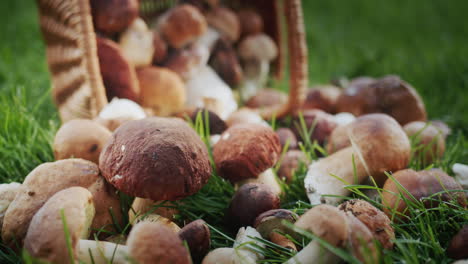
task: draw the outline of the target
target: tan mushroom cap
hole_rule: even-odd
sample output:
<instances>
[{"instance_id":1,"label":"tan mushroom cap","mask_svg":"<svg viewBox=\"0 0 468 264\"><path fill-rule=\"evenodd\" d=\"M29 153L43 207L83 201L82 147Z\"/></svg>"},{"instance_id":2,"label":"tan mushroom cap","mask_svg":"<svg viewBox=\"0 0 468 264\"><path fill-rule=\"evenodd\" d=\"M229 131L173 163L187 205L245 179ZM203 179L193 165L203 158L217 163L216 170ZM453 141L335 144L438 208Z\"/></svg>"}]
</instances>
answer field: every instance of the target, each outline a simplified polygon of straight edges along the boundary
<instances>
[{"instance_id":1,"label":"tan mushroom cap","mask_svg":"<svg viewBox=\"0 0 468 264\"><path fill-rule=\"evenodd\" d=\"M391 218L393 210L408 216L407 204L401 197L406 197L406 199L413 200L408 194L408 192L418 201L440 192L443 192L443 193L433 198L445 201L450 201L452 200L461 206L466 207L467 202L462 188L455 180L440 169L433 169L425 171L415 171L411 169L405 169L392 174L394 179L387 179L383 188L384 190L382 194L382 202L384 206L384 212ZM429 208L437 205L437 201L427 200L423 202L426 207ZM461 190L459 192L444 192L445 191ZM408 191L405 191L399 187L400 185Z\"/></svg>"},{"instance_id":2,"label":"tan mushroom cap","mask_svg":"<svg viewBox=\"0 0 468 264\"><path fill-rule=\"evenodd\" d=\"M236 13L227 7L223 7L219 6L210 10L206 14L206 19L209 25L215 29L228 39L231 42L235 42L239 39L240 35L241 27L239 19Z\"/></svg>"},{"instance_id":3,"label":"tan mushroom cap","mask_svg":"<svg viewBox=\"0 0 468 264\"><path fill-rule=\"evenodd\" d=\"M245 106L249 107L250 108L255 108L259 109L263 108L268 107L280 106L287 102L287 96L285 93L278 90L272 89L261 89L253 96L249 98L245 104Z\"/></svg>"},{"instance_id":4,"label":"tan mushroom cap","mask_svg":"<svg viewBox=\"0 0 468 264\"><path fill-rule=\"evenodd\" d=\"M20 190L6 212L2 229L2 240L7 244L13 246L17 242L21 245L31 220L36 212L40 209L47 200L57 192L70 187L77 186L87 188L94 196L94 202L96 209L96 215L92 225L93 229L99 229L104 226L110 231L113 227L113 218L109 211L111 208L116 221L121 222L122 217L120 209L120 203L114 188L106 183L104 179L99 176L99 170L96 164L82 159L68 159L49 163L45 163L37 167L27 175Z\"/></svg>"},{"instance_id":5,"label":"tan mushroom cap","mask_svg":"<svg viewBox=\"0 0 468 264\"><path fill-rule=\"evenodd\" d=\"M206 146L196 132L185 122L177 118L166 118L153 117L127 122L115 131L112 138L101 154L99 166L104 177L119 190L132 196L151 199L156 201L180 199L198 192L211 176L211 167Z\"/></svg>"},{"instance_id":6,"label":"tan mushroom cap","mask_svg":"<svg viewBox=\"0 0 468 264\"><path fill-rule=\"evenodd\" d=\"M386 214L375 207L368 202L361 200L356 199L347 201L339 205L339 209L352 214L364 224L366 225L373 234L375 238L379 240L383 247L387 249L393 249L393 241L395 238L395 233L390 220Z\"/></svg>"},{"instance_id":7,"label":"tan mushroom cap","mask_svg":"<svg viewBox=\"0 0 468 264\"><path fill-rule=\"evenodd\" d=\"M137 69L137 75L140 83L141 91L141 95L140 100L143 107L147 107L153 110L155 115L162 116L167 116L177 112L183 109L186 97L185 85L180 77L174 72L166 68L154 67L150 66Z\"/></svg>"},{"instance_id":8,"label":"tan mushroom cap","mask_svg":"<svg viewBox=\"0 0 468 264\"><path fill-rule=\"evenodd\" d=\"M445 141L443 133L435 126L431 124L420 121L416 121L406 124L403 128L406 134L413 140L414 148L413 156L418 160L427 165L432 164L436 160L440 159L443 155L445 151Z\"/></svg>"},{"instance_id":9,"label":"tan mushroom cap","mask_svg":"<svg viewBox=\"0 0 468 264\"><path fill-rule=\"evenodd\" d=\"M279 139L275 132L269 127L257 124L239 124L231 127L224 131L220 139L213 148L213 155L217 170L221 176L233 182L244 180L250 178L257 178L261 173L274 165L278 161L281 150Z\"/></svg>"},{"instance_id":10,"label":"tan mushroom cap","mask_svg":"<svg viewBox=\"0 0 468 264\"><path fill-rule=\"evenodd\" d=\"M1 184L0 185L0 231L3 224L3 220L6 212L10 204L15 198L21 187L21 184L16 182L12 182L12 183L5 184L7 183Z\"/></svg>"},{"instance_id":11,"label":"tan mushroom cap","mask_svg":"<svg viewBox=\"0 0 468 264\"><path fill-rule=\"evenodd\" d=\"M31 256L55 264L76 263L70 259L70 253L67 247L65 228L63 221L66 221L69 237L73 251L73 259L76 259L76 249L79 239L89 237L90 225L94 217L95 211L93 204L93 196L87 189L80 187L72 187L58 192L49 199L37 212L32 219L24 242L24 246Z\"/></svg>"},{"instance_id":12,"label":"tan mushroom cap","mask_svg":"<svg viewBox=\"0 0 468 264\"><path fill-rule=\"evenodd\" d=\"M135 261L140 264L164 263L185 264L191 264L190 255L179 236L168 228L157 223L146 222L142 222L134 226L128 237L127 243L131 257Z\"/></svg>"},{"instance_id":13,"label":"tan mushroom cap","mask_svg":"<svg viewBox=\"0 0 468 264\"><path fill-rule=\"evenodd\" d=\"M95 28L99 31L107 34L111 34L118 33L122 31L130 25L133 20L137 18L139 10L139 0L90 0L91 7L91 11L94 24Z\"/></svg>"},{"instance_id":14,"label":"tan mushroom cap","mask_svg":"<svg viewBox=\"0 0 468 264\"><path fill-rule=\"evenodd\" d=\"M112 134L107 128L91 120L83 119L76 119L67 122L60 127L55 136L53 145L54 155L56 160L72 158L79 158L91 161L95 163L99 162L99 157L100 153L107 142L111 138Z\"/></svg>"},{"instance_id":15,"label":"tan mushroom cap","mask_svg":"<svg viewBox=\"0 0 468 264\"><path fill-rule=\"evenodd\" d=\"M183 4L175 7L168 11L168 13L159 26L160 31L164 37L172 47L179 49L191 43L197 38L205 33L207 29L207 23L205 18L199 10L191 5L187 4Z\"/></svg>"},{"instance_id":16,"label":"tan mushroom cap","mask_svg":"<svg viewBox=\"0 0 468 264\"><path fill-rule=\"evenodd\" d=\"M241 41L238 47L238 53L242 60L268 61L269 62L275 59L278 55L278 49L276 43L268 35L261 33L263 34L259 34L246 37L245 39Z\"/></svg>"},{"instance_id":17,"label":"tan mushroom cap","mask_svg":"<svg viewBox=\"0 0 468 264\"><path fill-rule=\"evenodd\" d=\"M303 104L302 109L320 109L328 113L332 113L332 114L336 113L336 107L338 99L342 92L341 88L331 85L322 85L318 86L315 86L308 90L307 93L306 98Z\"/></svg>"},{"instance_id":18,"label":"tan mushroom cap","mask_svg":"<svg viewBox=\"0 0 468 264\"><path fill-rule=\"evenodd\" d=\"M247 123L251 123L267 125L266 121L263 120L259 113L255 111L248 108L242 108L230 114L228 118L226 120L228 127L231 127L235 125Z\"/></svg>"},{"instance_id":19,"label":"tan mushroom cap","mask_svg":"<svg viewBox=\"0 0 468 264\"><path fill-rule=\"evenodd\" d=\"M404 125L412 121L424 121L427 117L424 103L414 88L409 84L400 79L398 76L387 76L369 84L353 86L348 86L340 97L337 104L338 112L349 112L357 116L372 113L385 113L395 118L400 124Z\"/></svg>"}]
</instances>

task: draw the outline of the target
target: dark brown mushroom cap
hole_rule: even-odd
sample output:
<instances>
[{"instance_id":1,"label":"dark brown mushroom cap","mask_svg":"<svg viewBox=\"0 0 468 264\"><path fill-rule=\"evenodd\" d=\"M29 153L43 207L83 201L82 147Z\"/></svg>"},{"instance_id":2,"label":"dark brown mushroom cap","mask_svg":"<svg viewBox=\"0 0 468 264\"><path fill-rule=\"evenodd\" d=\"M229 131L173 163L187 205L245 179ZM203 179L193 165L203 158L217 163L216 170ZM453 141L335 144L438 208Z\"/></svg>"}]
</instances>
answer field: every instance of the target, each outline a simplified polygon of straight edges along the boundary
<instances>
[{"instance_id":1,"label":"dark brown mushroom cap","mask_svg":"<svg viewBox=\"0 0 468 264\"><path fill-rule=\"evenodd\" d=\"M229 226L235 229L245 226L252 226L257 216L267 211L274 209L278 209L280 205L280 200L278 196L274 194L270 187L264 184L259 184L249 183L240 187L234 195L228 209L227 218Z\"/></svg>"},{"instance_id":2,"label":"dark brown mushroom cap","mask_svg":"<svg viewBox=\"0 0 468 264\"><path fill-rule=\"evenodd\" d=\"M437 128L431 124L419 121L415 121L407 124L403 127L406 134L412 139L413 143L414 150L413 155L417 159L421 161L425 164L430 164L434 161L441 158L445 151L445 140L443 135L441 131Z\"/></svg>"},{"instance_id":3,"label":"dark brown mushroom cap","mask_svg":"<svg viewBox=\"0 0 468 264\"><path fill-rule=\"evenodd\" d=\"M179 236L170 229L157 223L147 222L140 222L132 228L127 241L130 256L135 261L140 264L166 263L181 264L191 264L190 255Z\"/></svg>"},{"instance_id":4,"label":"dark brown mushroom cap","mask_svg":"<svg viewBox=\"0 0 468 264\"><path fill-rule=\"evenodd\" d=\"M93 203L93 196L87 189L80 187L72 187L56 193L39 209L32 219L24 242L24 246L27 252L33 257L55 264L70 263L70 253L67 247L65 228L63 222L65 220L67 224L67 229L73 252L73 258L76 258L76 247L80 238L83 239L88 237L90 229L90 225L94 216L95 210ZM64 219L62 219L62 211Z\"/></svg>"},{"instance_id":5,"label":"dark brown mushroom cap","mask_svg":"<svg viewBox=\"0 0 468 264\"><path fill-rule=\"evenodd\" d=\"M307 93L306 98L303 104L302 109L320 109L328 113L336 113L336 105L339 97L342 92L340 88L334 86L328 85L330 86L322 86L314 87L308 90Z\"/></svg>"},{"instance_id":6,"label":"dark brown mushroom cap","mask_svg":"<svg viewBox=\"0 0 468 264\"><path fill-rule=\"evenodd\" d=\"M119 190L133 196L155 200L177 200L196 193L208 180L211 175L211 168L208 153L205 145L195 131L182 120L175 118L164 118L153 117L140 120L127 122L115 131L113 137L101 153L100 160L100 168L104 177Z\"/></svg>"},{"instance_id":7,"label":"dark brown mushroom cap","mask_svg":"<svg viewBox=\"0 0 468 264\"><path fill-rule=\"evenodd\" d=\"M293 179L294 174L299 167L301 163L307 166L310 162L307 157L305 153L299 150L290 150L282 157L280 166L277 173L279 178L286 181L288 183L290 183Z\"/></svg>"},{"instance_id":8,"label":"dark brown mushroom cap","mask_svg":"<svg viewBox=\"0 0 468 264\"><path fill-rule=\"evenodd\" d=\"M203 124L207 124L205 123L208 122L210 135L220 134L224 132L227 128L227 126L225 122L215 113L209 110L199 108L194 111L193 111L189 114L189 118L195 123L198 116L200 115L202 119ZM208 120L206 120L206 113L208 116Z\"/></svg>"},{"instance_id":9,"label":"dark brown mushroom cap","mask_svg":"<svg viewBox=\"0 0 468 264\"><path fill-rule=\"evenodd\" d=\"M264 31L264 27L263 18L255 11L251 9L242 9L244 10L240 10L237 14L239 18L241 29L241 35L244 36L253 35L258 34Z\"/></svg>"},{"instance_id":10,"label":"dark brown mushroom cap","mask_svg":"<svg viewBox=\"0 0 468 264\"><path fill-rule=\"evenodd\" d=\"M408 214L407 205L404 200L401 199L400 193L407 199L411 199L407 192L408 192L418 201L431 196L442 191L443 193L430 200L423 201L426 208L430 208L439 204L433 199L438 199L445 201L454 201L465 208L466 204L466 198L462 188L455 180L440 169L433 169L426 171L420 171L418 172L411 169L407 169L396 172L393 175L394 180L389 178L383 187L384 191L382 194L382 202L384 206L384 211L390 218L393 209L406 215ZM400 185L408 191L400 190L399 185ZM460 190L460 192L444 192L447 191ZM400 184L398 185L395 181L396 181Z\"/></svg>"},{"instance_id":11,"label":"dark brown mushroom cap","mask_svg":"<svg viewBox=\"0 0 468 264\"><path fill-rule=\"evenodd\" d=\"M454 259L464 259L468 258L468 250L467 252L468 244L468 225L465 225L452 239L447 250L447 252L448 256Z\"/></svg>"},{"instance_id":12,"label":"dark brown mushroom cap","mask_svg":"<svg viewBox=\"0 0 468 264\"><path fill-rule=\"evenodd\" d=\"M287 102L287 95L284 93L280 91L273 89L261 89L253 96L249 98L245 104L246 107L260 109L262 108L280 106Z\"/></svg>"},{"instance_id":13,"label":"dark brown mushroom cap","mask_svg":"<svg viewBox=\"0 0 468 264\"><path fill-rule=\"evenodd\" d=\"M323 145L337 125L335 121L334 116L323 111L318 109L312 110L307 110L302 113L307 131L312 131L310 138L312 142L316 140L319 144ZM296 135L298 139L302 139L303 129L301 123L300 116L296 115L293 120L293 125L292 129Z\"/></svg>"},{"instance_id":14,"label":"dark brown mushroom cap","mask_svg":"<svg viewBox=\"0 0 468 264\"><path fill-rule=\"evenodd\" d=\"M227 84L231 87L235 87L241 84L244 78L243 71L235 51L231 43L224 38L220 38L214 46L212 54L209 61L209 64Z\"/></svg>"},{"instance_id":15,"label":"dark brown mushroom cap","mask_svg":"<svg viewBox=\"0 0 468 264\"><path fill-rule=\"evenodd\" d=\"M270 210L265 212L256 217L253 227L260 233L262 237L268 239L271 233L275 231L275 230L290 234L294 233L292 230L283 224L283 221L287 221L293 223L300 217L295 213L285 209L276 209Z\"/></svg>"},{"instance_id":16,"label":"dark brown mushroom cap","mask_svg":"<svg viewBox=\"0 0 468 264\"><path fill-rule=\"evenodd\" d=\"M164 62L168 54L168 46L167 42L166 42L158 31L153 31L153 40L154 52L152 62L155 65L159 65Z\"/></svg>"},{"instance_id":17,"label":"dark brown mushroom cap","mask_svg":"<svg viewBox=\"0 0 468 264\"><path fill-rule=\"evenodd\" d=\"M276 134L278 135L282 149L286 146L287 142L289 148L287 149L297 149L298 145L297 139L296 136L292 130L288 128L280 128L276 130Z\"/></svg>"},{"instance_id":18,"label":"dark brown mushroom cap","mask_svg":"<svg viewBox=\"0 0 468 264\"><path fill-rule=\"evenodd\" d=\"M90 0L91 7L91 11L94 24L95 28L99 31L108 34L112 34L120 32L127 28L138 15L139 11L139 0Z\"/></svg>"},{"instance_id":19,"label":"dark brown mushroom cap","mask_svg":"<svg viewBox=\"0 0 468 264\"><path fill-rule=\"evenodd\" d=\"M91 161L98 164L100 153L109 139L111 138L112 134L107 128L94 121L85 119L74 119L63 124L57 132L54 139L53 145L54 155L56 160L72 158L80 158Z\"/></svg>"},{"instance_id":20,"label":"dark brown mushroom cap","mask_svg":"<svg viewBox=\"0 0 468 264\"><path fill-rule=\"evenodd\" d=\"M138 81L134 67L128 62L117 43L116 43L109 39L97 37L97 51L99 62L100 71L104 85L106 89L106 94L109 101L114 97L121 98L126 98L134 101L138 101L140 90Z\"/></svg>"},{"instance_id":21,"label":"dark brown mushroom cap","mask_svg":"<svg viewBox=\"0 0 468 264\"><path fill-rule=\"evenodd\" d=\"M190 251L193 260L198 264L208 252L210 248L211 242L210 238L211 236L210 230L207 225L205 221L201 219L198 219L186 225L182 229L178 234L182 241L186 241Z\"/></svg>"},{"instance_id":22,"label":"dark brown mushroom cap","mask_svg":"<svg viewBox=\"0 0 468 264\"><path fill-rule=\"evenodd\" d=\"M213 155L217 170L221 176L233 182L244 180L250 178L257 178L259 174L271 167L277 162L281 151L281 148L278 137L274 131L269 127L257 124L239 124L229 128L222 134L220 139L213 149Z\"/></svg>"},{"instance_id":23,"label":"dark brown mushroom cap","mask_svg":"<svg viewBox=\"0 0 468 264\"><path fill-rule=\"evenodd\" d=\"M395 238L395 233L390 220L386 214L367 202L362 200L349 200L339 205L338 209L351 213L364 224L366 225L373 234L375 238L379 240L383 247L387 249L393 249L393 241Z\"/></svg>"},{"instance_id":24,"label":"dark brown mushroom cap","mask_svg":"<svg viewBox=\"0 0 468 264\"><path fill-rule=\"evenodd\" d=\"M366 85L360 85L348 86L338 100L338 112L349 112L357 116L372 113L385 113L395 118L400 124L404 125L412 121L423 121L427 119L425 107L422 100L414 88L410 85L402 80L397 76L388 76Z\"/></svg>"}]
</instances>

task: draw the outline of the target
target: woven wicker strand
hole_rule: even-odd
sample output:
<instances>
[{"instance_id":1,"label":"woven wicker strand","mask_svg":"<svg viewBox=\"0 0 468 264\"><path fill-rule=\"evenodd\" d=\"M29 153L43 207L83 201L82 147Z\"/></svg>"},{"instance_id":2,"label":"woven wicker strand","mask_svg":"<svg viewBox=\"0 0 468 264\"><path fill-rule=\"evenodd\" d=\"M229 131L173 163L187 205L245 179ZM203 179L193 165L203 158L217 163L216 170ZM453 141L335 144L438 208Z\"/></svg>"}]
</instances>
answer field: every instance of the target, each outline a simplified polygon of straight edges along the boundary
<instances>
[{"instance_id":1,"label":"woven wicker strand","mask_svg":"<svg viewBox=\"0 0 468 264\"><path fill-rule=\"evenodd\" d=\"M93 26L89 0L37 0L39 8L41 29L47 48L47 59L52 81L52 93L59 110L60 116L63 122L78 118L94 118L108 102L99 68L97 53L96 36ZM266 15L275 17L270 19L277 22L275 26L278 31L273 33L277 42L281 45L279 18L280 12L285 12L288 32L288 44L290 67L290 87L288 103L278 109L266 109L261 111L261 115L265 118L280 117L296 112L302 104L307 82L307 53L301 4L301 0L284 0L284 10L280 8L280 0L272 0L272 2L264 1L263 5L270 3L272 12ZM282 53L277 66L281 70L283 57ZM161 0L145 0L157 2ZM233 0L243 3L245 1ZM267 9L260 7L263 11Z\"/></svg>"}]
</instances>

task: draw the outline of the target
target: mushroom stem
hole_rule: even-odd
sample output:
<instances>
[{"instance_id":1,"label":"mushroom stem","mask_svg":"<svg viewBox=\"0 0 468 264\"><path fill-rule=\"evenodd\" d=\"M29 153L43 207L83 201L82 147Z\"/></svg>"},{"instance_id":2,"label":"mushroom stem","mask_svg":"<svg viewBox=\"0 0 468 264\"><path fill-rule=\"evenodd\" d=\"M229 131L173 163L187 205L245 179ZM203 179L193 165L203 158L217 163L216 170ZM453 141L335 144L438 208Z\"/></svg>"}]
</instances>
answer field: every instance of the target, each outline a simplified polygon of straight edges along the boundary
<instances>
[{"instance_id":1,"label":"mushroom stem","mask_svg":"<svg viewBox=\"0 0 468 264\"><path fill-rule=\"evenodd\" d=\"M276 244L285 248L287 248L294 251L297 251L297 249L294 243L286 237L276 232L273 232L270 236L270 241Z\"/></svg>"},{"instance_id":2,"label":"mushroom stem","mask_svg":"<svg viewBox=\"0 0 468 264\"><path fill-rule=\"evenodd\" d=\"M77 254L79 259L85 263L106 264L111 262L114 264L124 264L128 263L128 257L129 255L127 246L106 242L90 240L79 240L78 250Z\"/></svg>"},{"instance_id":3,"label":"mushroom stem","mask_svg":"<svg viewBox=\"0 0 468 264\"><path fill-rule=\"evenodd\" d=\"M270 68L270 62L265 60L261 60L259 61L252 61L246 62L246 66L245 69L247 77L242 88L241 94L242 100L246 100L257 93L258 90L264 88L267 80Z\"/></svg>"},{"instance_id":4,"label":"mushroom stem","mask_svg":"<svg viewBox=\"0 0 468 264\"><path fill-rule=\"evenodd\" d=\"M337 263L339 260L339 258L328 250L322 247L317 240L312 241L292 258L282 264L304 264L325 263L323 264L332 263Z\"/></svg>"},{"instance_id":5,"label":"mushroom stem","mask_svg":"<svg viewBox=\"0 0 468 264\"><path fill-rule=\"evenodd\" d=\"M249 226L247 227L243 227L239 229L236 239L233 246L236 250L239 255L246 258L254 263L264 258L264 256L257 252L255 252L249 247L252 243L263 248L265 246L263 244L253 239L254 237L258 238L262 238L258 231L253 228Z\"/></svg>"}]
</instances>

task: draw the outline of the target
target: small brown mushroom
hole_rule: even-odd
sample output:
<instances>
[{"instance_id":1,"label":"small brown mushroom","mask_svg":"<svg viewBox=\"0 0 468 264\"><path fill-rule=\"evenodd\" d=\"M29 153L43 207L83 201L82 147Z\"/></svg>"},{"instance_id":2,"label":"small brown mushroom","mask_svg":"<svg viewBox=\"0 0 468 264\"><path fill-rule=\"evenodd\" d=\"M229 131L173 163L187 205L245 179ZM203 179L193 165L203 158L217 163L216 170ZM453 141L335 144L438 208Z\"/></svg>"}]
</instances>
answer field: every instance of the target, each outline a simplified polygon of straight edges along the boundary
<instances>
[{"instance_id":1,"label":"small brown mushroom","mask_svg":"<svg viewBox=\"0 0 468 264\"><path fill-rule=\"evenodd\" d=\"M431 124L419 121L415 121L407 124L403 127L404 130L408 136L412 140L413 146L413 158L417 160L423 164L427 165L431 164L442 157L445 151L445 140L443 135L441 131L437 128Z\"/></svg>"},{"instance_id":2,"label":"small brown mushroom","mask_svg":"<svg viewBox=\"0 0 468 264\"><path fill-rule=\"evenodd\" d=\"M110 35L121 32L126 28L137 18L139 10L139 0L90 0L91 12L95 28L99 31Z\"/></svg>"},{"instance_id":3,"label":"small brown mushroom","mask_svg":"<svg viewBox=\"0 0 468 264\"><path fill-rule=\"evenodd\" d=\"M121 50L125 57L132 65L136 67L145 66L151 65L155 48L153 44L153 32L149 30L147 24L140 18L136 18L132 23L120 36L119 41L119 45Z\"/></svg>"},{"instance_id":4,"label":"small brown mushroom","mask_svg":"<svg viewBox=\"0 0 468 264\"><path fill-rule=\"evenodd\" d=\"M219 6L210 10L206 14L206 19L209 25L218 31L224 36L231 42L235 42L239 39L240 35L240 21L235 12L228 8Z\"/></svg>"},{"instance_id":5,"label":"small brown mushroom","mask_svg":"<svg viewBox=\"0 0 468 264\"><path fill-rule=\"evenodd\" d=\"M297 249L294 243L284 236L278 233L279 232L285 233L293 236L294 231L284 225L284 221L288 222L293 223L297 220L299 216L295 213L291 211L283 209L275 209L264 212L257 217L253 225L263 238L268 239L272 242L277 244L288 249L296 251Z\"/></svg>"},{"instance_id":6,"label":"small brown mushroom","mask_svg":"<svg viewBox=\"0 0 468 264\"><path fill-rule=\"evenodd\" d=\"M211 237L210 230L207 225L206 222L201 219L198 219L186 225L182 229L178 234L182 241L186 241L189 248L192 259L195 263L200 263L201 261L209 251L211 243L210 239Z\"/></svg>"},{"instance_id":7,"label":"small brown mushroom","mask_svg":"<svg viewBox=\"0 0 468 264\"><path fill-rule=\"evenodd\" d=\"M460 230L452 239L447 250L447 252L448 256L454 259L464 259L468 258L468 253L466 249L468 248L468 225L464 225Z\"/></svg>"},{"instance_id":8,"label":"small brown mushroom","mask_svg":"<svg viewBox=\"0 0 468 264\"><path fill-rule=\"evenodd\" d=\"M278 135L282 149L284 149L286 145L287 143L288 145L288 149L296 149L298 148L298 144L296 136L292 130L288 128L280 128L276 130L276 134Z\"/></svg>"},{"instance_id":9,"label":"small brown mushroom","mask_svg":"<svg viewBox=\"0 0 468 264\"><path fill-rule=\"evenodd\" d=\"M304 137L308 136L307 133L310 133L310 138L311 142L317 141L321 145L323 145L333 131L337 126L333 115L327 113L318 109L313 110L307 110L302 113L302 117L305 124L302 124L301 115L296 115L293 120L293 125L292 129L298 139L306 140Z\"/></svg>"},{"instance_id":10,"label":"small brown mushroom","mask_svg":"<svg viewBox=\"0 0 468 264\"><path fill-rule=\"evenodd\" d=\"M279 169L278 170L278 177L282 180L283 180L287 183L291 183L293 179L294 174L301 164L303 164L307 166L310 162L308 158L305 153L299 150L290 150L282 157Z\"/></svg>"},{"instance_id":11,"label":"small brown mushroom","mask_svg":"<svg viewBox=\"0 0 468 264\"><path fill-rule=\"evenodd\" d=\"M227 220L230 227L236 229L240 227L253 225L256 217L262 213L274 209L278 209L280 204L280 200L278 196L274 194L270 187L266 185L249 183L240 187L234 195L232 200L230 203L227 214Z\"/></svg>"},{"instance_id":12,"label":"small brown mushroom","mask_svg":"<svg viewBox=\"0 0 468 264\"><path fill-rule=\"evenodd\" d=\"M439 203L433 199L427 200L423 200L440 192L444 192L434 197L444 201L452 201L458 203L460 206L465 207L467 202L461 187L455 180L440 169L434 169L418 172L411 169L404 169L393 174L393 179L389 178L383 187L384 191L382 194L382 203L384 206L384 212L391 218L394 212L409 217L408 205L402 197L414 202L422 201L427 209L437 205ZM446 192L444 191L459 190L461 192Z\"/></svg>"},{"instance_id":13,"label":"small brown mushroom","mask_svg":"<svg viewBox=\"0 0 468 264\"><path fill-rule=\"evenodd\" d=\"M307 92L306 98L303 104L302 108L307 110L308 109L319 109L332 114L336 113L336 105L339 97L342 92L339 88L334 86L328 85L324 85L320 86L317 86L310 89Z\"/></svg>"},{"instance_id":14,"label":"small brown mushroom","mask_svg":"<svg viewBox=\"0 0 468 264\"><path fill-rule=\"evenodd\" d=\"M280 106L287 102L287 95L284 93L274 89L261 89L253 96L249 98L245 104L245 106L250 108L259 109L263 108L270 107Z\"/></svg>"},{"instance_id":15,"label":"small brown mushroom","mask_svg":"<svg viewBox=\"0 0 468 264\"><path fill-rule=\"evenodd\" d=\"M186 98L185 86L181 78L174 72L166 68L154 67L146 67L137 69L137 75L140 83L141 91L141 96L140 100L143 107L148 107L152 109L156 115L162 116L166 116L179 111L183 108Z\"/></svg>"},{"instance_id":16,"label":"small brown mushroom","mask_svg":"<svg viewBox=\"0 0 468 264\"><path fill-rule=\"evenodd\" d=\"M264 25L263 18L255 11L251 9L243 9L238 12L239 21L240 21L241 30L241 34L244 38L246 36L258 34L264 31Z\"/></svg>"},{"instance_id":17,"label":"small brown mushroom","mask_svg":"<svg viewBox=\"0 0 468 264\"><path fill-rule=\"evenodd\" d=\"M235 87L239 85L243 80L243 72L235 51L230 43L224 38L220 38L214 46L212 54L209 61L209 64L230 87Z\"/></svg>"},{"instance_id":18,"label":"small brown mushroom","mask_svg":"<svg viewBox=\"0 0 468 264\"><path fill-rule=\"evenodd\" d=\"M215 113L209 110L199 108L191 112L187 115L194 124L199 117L205 126L206 123L207 124L209 125L209 129L210 135L214 135L221 134L227 129L227 126L225 122Z\"/></svg>"},{"instance_id":19,"label":"small brown mushroom","mask_svg":"<svg viewBox=\"0 0 468 264\"><path fill-rule=\"evenodd\" d=\"M136 197L147 198L157 201L166 200L177 200L196 193L208 180L211 175L211 168L207 149L204 143L192 128L185 122L177 118L164 118L153 117L140 120L127 122L114 132L113 137L101 153L99 166L102 174L110 183L123 192Z\"/></svg>"},{"instance_id":20,"label":"small brown mushroom","mask_svg":"<svg viewBox=\"0 0 468 264\"><path fill-rule=\"evenodd\" d=\"M107 128L91 120L81 119L74 119L63 124L57 132L54 140L53 147L55 159L58 160L72 158L80 158L94 162L94 163L98 163L100 153L109 139L111 138L112 134Z\"/></svg>"}]
</instances>

